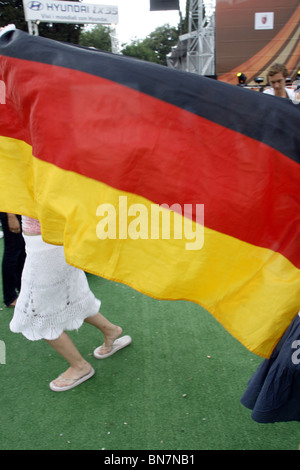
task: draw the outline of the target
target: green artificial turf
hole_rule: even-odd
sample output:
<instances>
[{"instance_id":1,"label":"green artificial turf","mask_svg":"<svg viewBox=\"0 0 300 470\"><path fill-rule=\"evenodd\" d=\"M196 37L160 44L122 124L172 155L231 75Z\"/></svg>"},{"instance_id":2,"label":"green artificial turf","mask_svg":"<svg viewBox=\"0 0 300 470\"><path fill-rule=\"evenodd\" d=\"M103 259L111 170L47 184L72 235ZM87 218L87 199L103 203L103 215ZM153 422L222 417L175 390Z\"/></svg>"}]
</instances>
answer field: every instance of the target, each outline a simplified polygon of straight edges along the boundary
<instances>
[{"instance_id":1,"label":"green artificial turf","mask_svg":"<svg viewBox=\"0 0 300 470\"><path fill-rule=\"evenodd\" d=\"M300 441L299 422L267 424L255 423L250 416L251 412L239 403L248 381L262 359L248 351L238 342L207 312L197 305L182 301L173 302L156 300L145 296L126 286L88 275L91 288L102 301L102 313L115 323L123 327L124 333L132 336L133 344L106 360L96 360L92 355L93 349L102 343L101 334L90 325L84 324L79 331L69 333L82 354L95 368L96 376L69 392L54 393L49 388L49 382L67 368L67 363L44 341L30 342L21 335L10 333L9 324L13 311L3 306L1 293L0 340L5 343L6 355L5 364L0 364L1 384L1 413L0 450L208 450L297 450ZM1 260L4 240L0 240Z\"/></svg>"}]
</instances>

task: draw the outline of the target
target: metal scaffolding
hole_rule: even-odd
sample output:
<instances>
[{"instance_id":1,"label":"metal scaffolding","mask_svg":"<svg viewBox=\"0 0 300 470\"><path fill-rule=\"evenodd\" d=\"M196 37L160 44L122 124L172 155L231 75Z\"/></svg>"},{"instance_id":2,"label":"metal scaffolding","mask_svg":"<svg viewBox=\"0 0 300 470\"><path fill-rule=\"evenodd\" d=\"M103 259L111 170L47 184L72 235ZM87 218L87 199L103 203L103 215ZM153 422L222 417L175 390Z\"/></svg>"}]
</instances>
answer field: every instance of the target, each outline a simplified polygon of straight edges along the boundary
<instances>
[{"instance_id":1,"label":"metal scaffolding","mask_svg":"<svg viewBox=\"0 0 300 470\"><path fill-rule=\"evenodd\" d=\"M178 69L201 75L209 75L214 76L216 72L215 61L215 0L190 0L189 4L188 33L180 36L178 45L172 49L172 51L167 58L167 62L169 66Z\"/></svg>"},{"instance_id":2,"label":"metal scaffolding","mask_svg":"<svg viewBox=\"0 0 300 470\"><path fill-rule=\"evenodd\" d=\"M190 0L188 28L187 57L187 71L202 75L215 75L215 1L194 0Z\"/></svg>"}]
</instances>

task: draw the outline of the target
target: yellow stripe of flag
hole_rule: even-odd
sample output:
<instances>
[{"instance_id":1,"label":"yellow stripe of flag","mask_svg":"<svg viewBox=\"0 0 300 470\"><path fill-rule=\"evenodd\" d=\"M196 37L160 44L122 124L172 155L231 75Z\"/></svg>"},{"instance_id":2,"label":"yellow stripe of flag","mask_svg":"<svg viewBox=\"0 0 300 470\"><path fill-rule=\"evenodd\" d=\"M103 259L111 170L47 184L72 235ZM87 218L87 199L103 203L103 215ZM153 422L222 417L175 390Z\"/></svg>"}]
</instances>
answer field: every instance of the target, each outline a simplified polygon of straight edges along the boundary
<instances>
[{"instance_id":1,"label":"yellow stripe of flag","mask_svg":"<svg viewBox=\"0 0 300 470\"><path fill-rule=\"evenodd\" d=\"M13 174L15 182L20 182L18 192L10 188L8 210L38 218L41 222L44 241L55 244L64 244L68 263L105 278L124 283L146 294L160 299L193 301L203 306L235 337L250 350L267 358L296 313L295 298L300 298L299 284L300 272L294 265L279 253L255 246L205 227L205 212L203 227L174 212L170 218L170 238L163 238L163 224L160 228L158 240L151 235L157 236L156 227L151 225L151 215L155 204L145 198L110 187L105 184L57 167L32 156L30 146L17 140L1 137L0 148L3 158L2 169ZM174 227L182 227L182 238L174 238ZM11 158L17 149L23 152L23 160ZM196 242L199 242L200 249L188 249ZM162 214L171 215L169 210L161 209ZM0 195L1 207L6 206Z\"/></svg>"}]
</instances>

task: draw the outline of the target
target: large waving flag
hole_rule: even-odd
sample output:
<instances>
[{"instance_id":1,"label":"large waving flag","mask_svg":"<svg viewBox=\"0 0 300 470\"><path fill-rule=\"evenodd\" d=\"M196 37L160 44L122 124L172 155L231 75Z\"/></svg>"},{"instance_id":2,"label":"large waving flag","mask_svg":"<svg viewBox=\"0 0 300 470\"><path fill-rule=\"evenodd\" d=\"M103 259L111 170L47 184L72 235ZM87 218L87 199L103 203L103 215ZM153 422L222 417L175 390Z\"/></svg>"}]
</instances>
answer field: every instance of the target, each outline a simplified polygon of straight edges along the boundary
<instances>
[{"instance_id":1,"label":"large waving flag","mask_svg":"<svg viewBox=\"0 0 300 470\"><path fill-rule=\"evenodd\" d=\"M300 137L299 128L300 106L290 101L265 95L224 83L125 57L60 43L15 30L0 37L0 80L6 91L0 109L0 210L36 217L41 221L43 239L49 243L64 245L66 259L70 264L97 275L124 283L150 296L162 299L183 299L201 304L235 337L250 350L264 357L269 357L275 345L298 311L300 302Z\"/></svg>"}]
</instances>

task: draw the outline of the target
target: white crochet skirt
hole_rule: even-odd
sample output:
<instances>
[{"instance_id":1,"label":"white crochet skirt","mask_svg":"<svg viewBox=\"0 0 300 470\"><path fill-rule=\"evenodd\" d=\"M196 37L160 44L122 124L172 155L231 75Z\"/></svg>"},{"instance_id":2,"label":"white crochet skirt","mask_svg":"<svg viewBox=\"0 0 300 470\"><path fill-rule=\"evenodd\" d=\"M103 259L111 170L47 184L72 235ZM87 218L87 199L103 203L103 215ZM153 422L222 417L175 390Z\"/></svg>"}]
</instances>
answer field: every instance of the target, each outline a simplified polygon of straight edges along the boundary
<instances>
[{"instance_id":1,"label":"white crochet skirt","mask_svg":"<svg viewBox=\"0 0 300 470\"><path fill-rule=\"evenodd\" d=\"M82 324L85 318L98 314L101 303L90 290L85 273L78 269L67 264L65 259L63 246L56 246L45 243L40 235L30 236L24 235L27 254L22 276L21 291L16 304L13 318L10 323L11 331L22 334L30 340L46 339L51 340L57 339L63 331L78 329Z\"/></svg>"}]
</instances>

